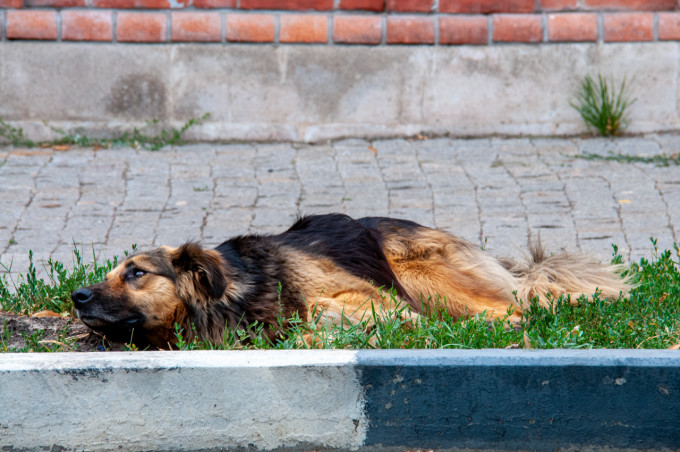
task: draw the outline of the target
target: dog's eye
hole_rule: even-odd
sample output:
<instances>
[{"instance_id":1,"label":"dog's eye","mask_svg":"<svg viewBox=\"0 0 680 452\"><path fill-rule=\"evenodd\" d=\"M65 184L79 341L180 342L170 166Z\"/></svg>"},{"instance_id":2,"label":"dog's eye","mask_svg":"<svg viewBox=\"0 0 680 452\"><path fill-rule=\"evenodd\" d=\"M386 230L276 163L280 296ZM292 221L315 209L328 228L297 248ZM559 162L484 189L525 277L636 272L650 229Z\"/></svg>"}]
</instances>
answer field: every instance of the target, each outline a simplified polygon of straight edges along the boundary
<instances>
[{"instance_id":1,"label":"dog's eye","mask_svg":"<svg viewBox=\"0 0 680 452\"><path fill-rule=\"evenodd\" d=\"M144 276L146 273L145 271L138 269L129 269L125 276L125 280L127 281L135 279L138 279Z\"/></svg>"}]
</instances>

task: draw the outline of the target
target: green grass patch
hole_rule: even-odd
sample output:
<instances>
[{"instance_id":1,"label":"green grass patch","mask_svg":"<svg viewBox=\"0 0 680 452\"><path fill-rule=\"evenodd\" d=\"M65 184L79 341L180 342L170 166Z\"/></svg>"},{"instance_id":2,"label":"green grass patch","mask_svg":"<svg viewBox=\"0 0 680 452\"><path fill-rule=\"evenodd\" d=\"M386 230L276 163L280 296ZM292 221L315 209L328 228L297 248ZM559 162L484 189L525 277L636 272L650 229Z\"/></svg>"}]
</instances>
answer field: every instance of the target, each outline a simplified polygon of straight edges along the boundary
<instances>
[{"instance_id":1,"label":"green grass patch","mask_svg":"<svg viewBox=\"0 0 680 452\"><path fill-rule=\"evenodd\" d=\"M564 298L555 299L548 310L531 301L519 325L514 326L504 319L491 320L481 316L455 320L443 309L433 309L412 321L403 310L389 313L374 311L364 323L356 324L345 321L340 325L322 324L319 320L324 312L315 311L313 321L305 322L296 317L285 321L291 327L284 333L272 336L265 325L257 323L241 330L227 330L219 343L212 343L198 339L188 341L186 332L176 326L177 347L183 350L214 349L306 349L311 342L316 348L410 348L414 349L551 348L587 349L592 348L668 348L680 344L680 249L676 243L673 250L658 251L653 240L654 250L650 259L643 259L628 266L624 274L636 284L627 299L603 300L596 293L588 300L581 298L574 303ZM101 280L118 263L115 258L100 264L84 264L80 251L75 250L73 267L70 271L62 263L47 261L47 280L38 279L31 255L29 271L13 279L4 276L0 278L0 309L10 312L28 314L46 309L73 314L70 293L75 289ZM61 346L59 340L45 344L37 337L26 339L25 351L69 350L70 345ZM613 263L622 263L615 249ZM1 345L9 342L4 336L0 341L0 351L4 351ZM374 325L367 329L368 322Z\"/></svg>"},{"instance_id":2,"label":"green grass patch","mask_svg":"<svg viewBox=\"0 0 680 452\"><path fill-rule=\"evenodd\" d=\"M20 347L12 347L9 345L11 340L12 331L8 326L8 322L3 320L2 334L0 334L0 352L16 352L20 353L37 352L64 352L73 350L75 340L69 336L69 329L68 324L58 330L55 339L48 339L44 330L39 329L29 333L21 331L24 345Z\"/></svg>"},{"instance_id":3,"label":"green grass patch","mask_svg":"<svg viewBox=\"0 0 680 452\"><path fill-rule=\"evenodd\" d=\"M659 167L666 167L674 165L680 165L680 154L676 153L671 155L662 154L658 154L650 156L634 156L610 153L605 155L590 153L576 154L577 158L588 160L598 160L613 161L621 163L639 163L652 164Z\"/></svg>"},{"instance_id":4,"label":"green grass patch","mask_svg":"<svg viewBox=\"0 0 680 452\"><path fill-rule=\"evenodd\" d=\"M104 280L106 274L112 270L118 263L118 257L100 262L93 246L92 251L92 263L85 263L82 250L74 246L72 266L68 267L60 261L48 260L44 266L47 278L38 277L38 269L34 262L32 251L29 251L29 267L27 272L16 276L9 276L5 274L0 277L0 309L8 312L28 315L45 310L49 310L59 313L65 312L75 315L70 296L74 290ZM12 275L12 262L0 264L0 269ZM131 248L136 251L136 244Z\"/></svg>"},{"instance_id":5,"label":"green grass patch","mask_svg":"<svg viewBox=\"0 0 680 452\"><path fill-rule=\"evenodd\" d=\"M81 132L69 132L56 128L51 129L60 136L51 141L35 142L25 136L22 129L11 126L0 117L0 138L3 138L14 146L21 147L39 147L64 146L97 147L108 148L126 146L136 148L142 148L153 151L158 150L167 145L177 146L184 143L182 137L185 132L192 127L201 123L210 117L209 112L199 117L190 119L180 128L162 129L157 133L148 133L146 129L154 128L159 124L158 120L147 121L146 126L140 129L135 127L132 131L127 131L112 138L102 139L89 137Z\"/></svg>"}]
</instances>

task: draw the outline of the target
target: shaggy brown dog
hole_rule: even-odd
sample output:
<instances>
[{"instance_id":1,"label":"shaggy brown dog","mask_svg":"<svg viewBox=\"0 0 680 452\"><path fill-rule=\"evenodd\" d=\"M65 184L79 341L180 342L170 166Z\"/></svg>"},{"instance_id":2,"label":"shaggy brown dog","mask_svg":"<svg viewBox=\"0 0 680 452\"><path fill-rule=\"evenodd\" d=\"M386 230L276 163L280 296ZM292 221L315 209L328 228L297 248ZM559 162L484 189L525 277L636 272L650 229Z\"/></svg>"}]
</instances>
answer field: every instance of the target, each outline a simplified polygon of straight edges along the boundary
<instances>
[{"instance_id":1,"label":"shaggy brown dog","mask_svg":"<svg viewBox=\"0 0 680 452\"><path fill-rule=\"evenodd\" d=\"M562 254L547 256L541 249L533 250L531 261L525 264L499 260L460 238L406 220L372 217L355 220L345 215L332 214L302 217L287 231L278 235L245 235L228 240L213 250L205 249L193 242L174 248L163 247L131 256L109 273L106 281L74 291L72 298L81 320L91 328L103 333L113 340L126 341L133 337L137 344L168 348L176 342L174 325L178 323L190 340L195 332L203 339L220 342L226 328L237 329L259 322L271 327L263 330L273 336L282 319L290 318L297 313L301 319L310 320L313 311L321 314L321 322L339 322L344 318L352 322L370 321L372 308L391 310L406 302L414 315L439 302L455 317L485 313L491 317L503 317L512 309L511 322L520 320L523 302L536 296L546 306L546 295L571 295L574 302L580 294L591 295L599 289L603 297L616 298L629 289L627 283L618 276L616 267L601 264L582 255ZM386 296L384 290L392 290L396 297Z\"/></svg>"}]
</instances>

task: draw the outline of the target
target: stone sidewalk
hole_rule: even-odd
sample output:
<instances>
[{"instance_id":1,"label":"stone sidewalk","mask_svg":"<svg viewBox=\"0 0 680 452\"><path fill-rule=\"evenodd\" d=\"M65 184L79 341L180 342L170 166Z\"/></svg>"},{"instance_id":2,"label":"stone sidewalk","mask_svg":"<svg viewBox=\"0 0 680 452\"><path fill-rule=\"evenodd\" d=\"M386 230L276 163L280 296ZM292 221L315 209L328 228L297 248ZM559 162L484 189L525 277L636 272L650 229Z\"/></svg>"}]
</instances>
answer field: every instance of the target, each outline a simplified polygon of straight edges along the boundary
<instances>
[{"instance_id":1,"label":"stone sidewalk","mask_svg":"<svg viewBox=\"0 0 680 452\"><path fill-rule=\"evenodd\" d=\"M177 245L186 240L200 240L211 247L236 234L281 232L300 213L344 212L352 216L383 215L412 219L425 225L439 227L478 243L497 255L518 257L524 255L529 237L539 237L549 250L587 251L604 260L610 259L614 242L627 260L652 256L650 237L656 237L660 249L667 249L680 239L680 166L659 167L654 164L582 159L574 156L588 153L632 156L673 155L680 150L680 135L650 135L615 139L512 139L346 140L325 144L195 144L153 152L128 148L106 150L80 149L69 150L0 148L0 272L26 272L29 249L38 263L54 258L70 265L74 243L91 260L93 248L101 259L121 254L135 244L142 249L162 244Z\"/></svg>"}]
</instances>

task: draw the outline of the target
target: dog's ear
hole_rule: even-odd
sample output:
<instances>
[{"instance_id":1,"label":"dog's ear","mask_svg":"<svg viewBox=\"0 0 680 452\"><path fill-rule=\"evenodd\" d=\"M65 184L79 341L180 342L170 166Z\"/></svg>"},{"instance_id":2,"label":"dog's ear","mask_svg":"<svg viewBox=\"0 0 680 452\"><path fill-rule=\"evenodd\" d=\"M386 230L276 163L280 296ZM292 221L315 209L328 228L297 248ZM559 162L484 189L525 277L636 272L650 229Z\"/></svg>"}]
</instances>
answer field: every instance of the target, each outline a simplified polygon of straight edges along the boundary
<instances>
[{"instance_id":1,"label":"dog's ear","mask_svg":"<svg viewBox=\"0 0 680 452\"><path fill-rule=\"evenodd\" d=\"M224 261L222 257L217 251L204 249L196 243L189 242L170 252L171 262L177 273L178 279L177 283L178 289L182 289L188 293L200 291L203 296L214 299L221 297L226 289L227 281L225 280ZM193 287L181 287L189 283Z\"/></svg>"}]
</instances>

